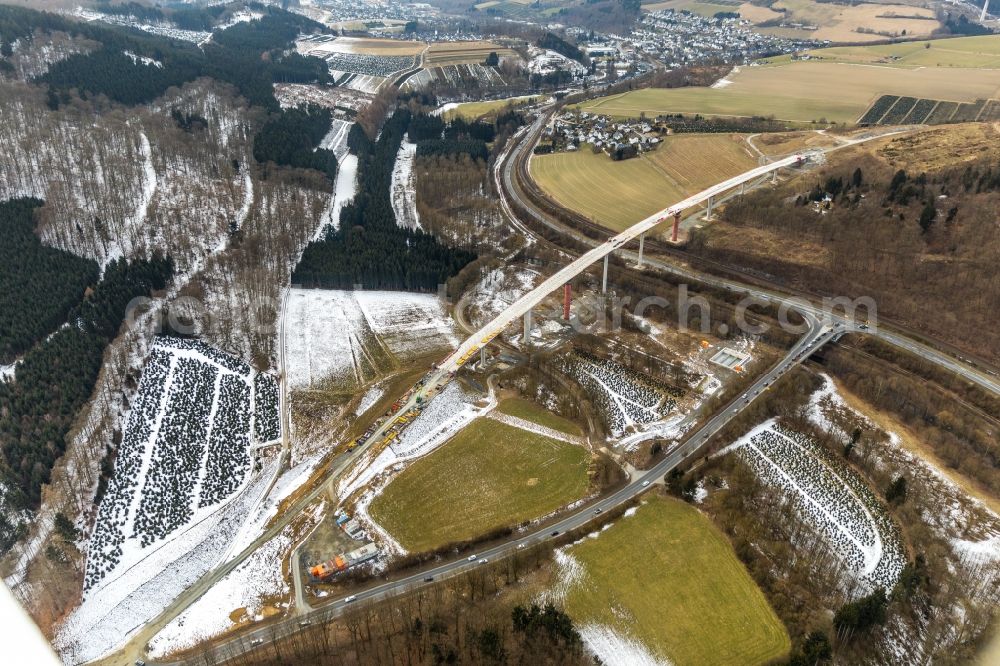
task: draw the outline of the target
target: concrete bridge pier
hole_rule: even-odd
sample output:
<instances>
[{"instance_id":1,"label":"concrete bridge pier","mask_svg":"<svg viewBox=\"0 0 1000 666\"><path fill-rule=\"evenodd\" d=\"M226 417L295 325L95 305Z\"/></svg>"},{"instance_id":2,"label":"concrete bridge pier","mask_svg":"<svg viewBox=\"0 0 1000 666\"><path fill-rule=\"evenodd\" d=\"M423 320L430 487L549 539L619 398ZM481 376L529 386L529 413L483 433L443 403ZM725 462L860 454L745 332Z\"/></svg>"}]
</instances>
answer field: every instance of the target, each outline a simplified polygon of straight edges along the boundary
<instances>
[{"instance_id":1,"label":"concrete bridge pier","mask_svg":"<svg viewBox=\"0 0 1000 666\"><path fill-rule=\"evenodd\" d=\"M487 362L486 345L485 345L480 348L480 367L485 367Z\"/></svg>"},{"instance_id":2,"label":"concrete bridge pier","mask_svg":"<svg viewBox=\"0 0 1000 666\"><path fill-rule=\"evenodd\" d=\"M644 242L645 233L640 234L639 241L638 264L640 268L643 266L643 262Z\"/></svg>"},{"instance_id":3,"label":"concrete bridge pier","mask_svg":"<svg viewBox=\"0 0 1000 666\"><path fill-rule=\"evenodd\" d=\"M771 182L772 184L777 182L778 176L778 171L776 168L775 170L771 172Z\"/></svg>"},{"instance_id":4,"label":"concrete bridge pier","mask_svg":"<svg viewBox=\"0 0 1000 666\"><path fill-rule=\"evenodd\" d=\"M607 292L608 271L609 265L609 259L610 255L605 255L603 262L602 294Z\"/></svg>"},{"instance_id":5,"label":"concrete bridge pier","mask_svg":"<svg viewBox=\"0 0 1000 666\"><path fill-rule=\"evenodd\" d=\"M531 347L531 337L530 337L532 326L531 309L525 312L523 319L523 339L525 348Z\"/></svg>"},{"instance_id":6,"label":"concrete bridge pier","mask_svg":"<svg viewBox=\"0 0 1000 666\"><path fill-rule=\"evenodd\" d=\"M672 242L678 242L679 223L680 225L681 212L679 211L674 213L674 217L672 231Z\"/></svg>"},{"instance_id":7,"label":"concrete bridge pier","mask_svg":"<svg viewBox=\"0 0 1000 666\"><path fill-rule=\"evenodd\" d=\"M713 197L709 196L707 200L707 209L705 219L710 219L712 215L713 207Z\"/></svg>"},{"instance_id":8,"label":"concrete bridge pier","mask_svg":"<svg viewBox=\"0 0 1000 666\"><path fill-rule=\"evenodd\" d=\"M740 195L744 195L745 193L745 188L746 184L744 181L740 186Z\"/></svg>"}]
</instances>

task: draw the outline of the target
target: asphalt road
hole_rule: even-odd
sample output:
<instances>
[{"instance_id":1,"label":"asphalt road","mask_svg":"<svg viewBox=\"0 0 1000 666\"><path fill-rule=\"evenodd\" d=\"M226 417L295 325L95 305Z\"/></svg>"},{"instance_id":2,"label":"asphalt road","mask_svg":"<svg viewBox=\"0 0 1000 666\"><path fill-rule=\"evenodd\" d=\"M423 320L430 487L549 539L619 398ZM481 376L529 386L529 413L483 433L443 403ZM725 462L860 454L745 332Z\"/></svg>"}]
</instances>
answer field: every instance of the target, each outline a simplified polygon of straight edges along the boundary
<instances>
[{"instance_id":1,"label":"asphalt road","mask_svg":"<svg viewBox=\"0 0 1000 666\"><path fill-rule=\"evenodd\" d=\"M644 257L645 264L694 282L757 298L767 303L786 306L793 311L827 319L831 323L850 323L848 318L826 310L807 300L761 287L753 286L693 269L677 263L651 257L647 253ZM514 139L521 138L498 168L496 185L501 193L502 205L509 215L514 215L507 198L512 199L537 222L588 245L599 245L598 241L554 221L537 208L520 193L515 177L516 163L524 152L531 149L547 118L544 113L525 132ZM1000 395L1000 377L971 365L964 361L885 327L874 325L864 333L874 336L891 345L915 354L960 376L990 392ZM909 131L903 129L880 133L868 133L821 151L828 153L871 140ZM638 262L638 256L634 251L623 248L618 250L619 256Z\"/></svg>"},{"instance_id":2,"label":"asphalt road","mask_svg":"<svg viewBox=\"0 0 1000 666\"><path fill-rule=\"evenodd\" d=\"M757 379L752 386L690 434L686 441L673 450L660 462L649 470L642 472L617 491L568 513L556 522L514 536L505 542L406 576L361 590L350 596L314 605L310 611L253 629L214 644L210 652L186 662L156 662L167 664L205 664L207 656L212 661L221 661L248 652L260 644L293 634L314 623L325 623L357 604L385 600L472 570L491 560L510 555L519 549L556 539L562 534L583 527L604 513L622 505L644 492L673 469L695 455L700 447L754 401L776 381L829 341L847 330L845 325L830 327L814 319L809 321L809 330L789 351L785 357Z\"/></svg>"},{"instance_id":3,"label":"asphalt road","mask_svg":"<svg viewBox=\"0 0 1000 666\"><path fill-rule=\"evenodd\" d=\"M805 300L757 287L753 287L646 256L647 264L685 278L785 306L803 315L809 323L809 330L782 361L758 379L747 392L692 433L688 440L651 470L642 474L617 492L585 508L568 514L558 523L482 552L479 559L495 557L523 545L551 538L551 531L563 532L581 526L593 518L595 509L607 510L629 500L686 459L774 381L834 336L857 328L852 320L826 312ZM542 283L467 340L428 376L426 383L399 408L400 415L439 391L463 363L514 321L568 281L614 251L627 258L637 260L637 255L623 246L678 212L720 195L743 183L751 183L778 169L795 165L799 160L794 155L731 178L651 216L603 243L579 234L572 235L594 247ZM146 625L116 657L132 653L168 621L279 531L326 488L325 482L288 509L281 519L238 556L207 575L178 598L165 612ZM267 641L278 632L295 631L301 622L321 621L339 613L348 602L336 599L297 616L239 634L233 638L217 644L216 650L244 652L253 640ZM547 119L543 113L511 150L499 170L502 207L516 220L505 196L515 197L522 208L540 222L565 234L568 229L552 222L519 195L513 179L513 166L522 152L534 145L534 138ZM925 345L883 329L866 331L896 346L912 351L999 394L1000 384L991 376ZM425 576L452 576L479 564L462 559L357 593L355 601L374 600L400 594L423 582ZM334 480L356 463L393 426L393 419L388 419L353 453L340 455L328 477ZM859 138L828 150L834 150L884 135Z\"/></svg>"}]
</instances>

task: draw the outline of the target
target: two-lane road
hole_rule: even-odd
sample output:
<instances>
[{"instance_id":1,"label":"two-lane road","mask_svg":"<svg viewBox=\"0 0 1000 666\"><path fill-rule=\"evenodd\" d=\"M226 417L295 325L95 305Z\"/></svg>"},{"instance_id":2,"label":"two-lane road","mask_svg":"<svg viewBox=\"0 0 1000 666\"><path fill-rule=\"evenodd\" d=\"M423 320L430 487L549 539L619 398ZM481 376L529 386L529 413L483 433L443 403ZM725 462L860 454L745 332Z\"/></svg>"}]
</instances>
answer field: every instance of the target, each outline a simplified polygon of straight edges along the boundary
<instances>
[{"instance_id":1,"label":"two-lane road","mask_svg":"<svg viewBox=\"0 0 1000 666\"><path fill-rule=\"evenodd\" d=\"M514 535L510 539L476 552L474 560L464 555L409 575L373 586L348 596L313 605L309 611L249 630L214 644L209 652L187 661L156 663L200 664L237 656L254 649L257 645L290 635L313 624L328 622L359 603L382 601L475 569L492 560L506 557L524 548L556 539L561 535L578 529L641 494L675 468L693 460L700 448L780 378L833 338L849 329L843 325L830 326L810 317L808 331L788 352L784 358L759 377L746 391L737 396L724 408L690 434L687 439L651 469L641 472L614 493L571 511L554 522Z\"/></svg>"}]
</instances>

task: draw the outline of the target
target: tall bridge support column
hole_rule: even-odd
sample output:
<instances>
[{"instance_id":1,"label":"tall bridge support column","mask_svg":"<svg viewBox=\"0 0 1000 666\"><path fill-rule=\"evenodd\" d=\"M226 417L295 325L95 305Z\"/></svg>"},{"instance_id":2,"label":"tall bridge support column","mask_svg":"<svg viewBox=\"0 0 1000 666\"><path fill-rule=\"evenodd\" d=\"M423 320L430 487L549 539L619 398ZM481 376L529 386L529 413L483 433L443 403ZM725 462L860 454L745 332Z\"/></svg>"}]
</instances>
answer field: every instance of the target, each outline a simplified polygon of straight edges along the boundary
<instances>
[{"instance_id":1,"label":"tall bridge support column","mask_svg":"<svg viewBox=\"0 0 1000 666\"><path fill-rule=\"evenodd\" d=\"M480 348L480 367L485 367L487 360L486 347L485 345Z\"/></svg>"},{"instance_id":2,"label":"tall bridge support column","mask_svg":"<svg viewBox=\"0 0 1000 666\"><path fill-rule=\"evenodd\" d=\"M603 265L602 291L602 294L607 292L607 288L608 275L609 259L610 255L605 255Z\"/></svg>"},{"instance_id":3,"label":"tall bridge support column","mask_svg":"<svg viewBox=\"0 0 1000 666\"><path fill-rule=\"evenodd\" d=\"M532 324L531 311L530 309L524 314L523 321L523 338L525 349L531 346L531 335Z\"/></svg>"},{"instance_id":4,"label":"tall bridge support column","mask_svg":"<svg viewBox=\"0 0 1000 666\"><path fill-rule=\"evenodd\" d=\"M705 218L707 219L711 218L713 207L713 198L710 196L707 201L707 210Z\"/></svg>"},{"instance_id":5,"label":"tall bridge support column","mask_svg":"<svg viewBox=\"0 0 1000 666\"><path fill-rule=\"evenodd\" d=\"M681 212L677 211L674 215L674 218L672 230L672 242L678 242L679 223L680 225Z\"/></svg>"},{"instance_id":6,"label":"tall bridge support column","mask_svg":"<svg viewBox=\"0 0 1000 666\"><path fill-rule=\"evenodd\" d=\"M645 233L640 234L639 241L638 264L640 268L643 266L643 262L644 242Z\"/></svg>"},{"instance_id":7,"label":"tall bridge support column","mask_svg":"<svg viewBox=\"0 0 1000 666\"><path fill-rule=\"evenodd\" d=\"M776 183L778 178L778 171L777 169L771 172L771 181L772 183Z\"/></svg>"},{"instance_id":8,"label":"tall bridge support column","mask_svg":"<svg viewBox=\"0 0 1000 666\"><path fill-rule=\"evenodd\" d=\"M740 186L740 195L744 195L745 194L745 190L746 184L744 181Z\"/></svg>"}]
</instances>

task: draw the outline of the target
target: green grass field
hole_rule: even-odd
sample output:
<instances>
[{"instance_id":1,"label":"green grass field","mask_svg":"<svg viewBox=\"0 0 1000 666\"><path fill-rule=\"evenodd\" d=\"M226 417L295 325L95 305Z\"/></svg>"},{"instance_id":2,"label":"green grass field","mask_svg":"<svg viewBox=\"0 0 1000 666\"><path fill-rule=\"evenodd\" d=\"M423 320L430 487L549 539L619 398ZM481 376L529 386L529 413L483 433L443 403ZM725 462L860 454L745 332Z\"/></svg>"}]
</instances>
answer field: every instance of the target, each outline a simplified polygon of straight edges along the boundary
<instances>
[{"instance_id":1,"label":"green grass field","mask_svg":"<svg viewBox=\"0 0 1000 666\"><path fill-rule=\"evenodd\" d=\"M611 626L620 633L643 642L649 650L669 659L675 666L750 665L766 663L787 654L791 646L787 632L725 538L703 514L681 501L653 496L633 516L620 518L598 537L568 548L568 553L584 566L585 574L568 588L564 607L577 624L594 623Z\"/></svg>"},{"instance_id":2,"label":"green grass field","mask_svg":"<svg viewBox=\"0 0 1000 666\"><path fill-rule=\"evenodd\" d=\"M749 152L741 135L719 134L684 134L667 136L657 149L629 160L613 161L605 153L593 154L588 145L577 151L534 156L531 160L531 175L541 188L561 204L613 230L621 230L662 209L713 184L757 166L757 161Z\"/></svg>"},{"instance_id":3,"label":"green grass field","mask_svg":"<svg viewBox=\"0 0 1000 666\"><path fill-rule=\"evenodd\" d=\"M798 61L775 66L745 67L729 76L730 84L719 88L695 87L667 89L641 89L584 102L579 107L588 111L619 117L637 117L643 112L650 117L668 113L675 113L729 116L769 116L792 122L806 123L823 119L844 123L853 123L879 94L891 94L968 102L980 98L996 97L1000 89L1000 69L978 69L950 67L914 69L831 62Z\"/></svg>"},{"instance_id":4,"label":"green grass field","mask_svg":"<svg viewBox=\"0 0 1000 666\"><path fill-rule=\"evenodd\" d=\"M1000 68L1000 35L955 38L871 46L851 46L816 49L806 52L811 56L827 62L874 64L905 68L928 67L955 68ZM767 59L770 65L779 65L791 62L791 55Z\"/></svg>"},{"instance_id":5,"label":"green grass field","mask_svg":"<svg viewBox=\"0 0 1000 666\"><path fill-rule=\"evenodd\" d=\"M683 198L682 191L665 178L650 161L642 157L615 162L606 153L593 154L587 146L578 151L533 156L531 160L531 175L542 189L561 204L584 215L613 230L623 230L655 212Z\"/></svg>"},{"instance_id":6,"label":"green grass field","mask_svg":"<svg viewBox=\"0 0 1000 666\"><path fill-rule=\"evenodd\" d=\"M530 401L519 398L510 398L502 401L497 408L499 412L535 423L550 429L576 436L581 436L583 432L582 428L575 423L557 415Z\"/></svg>"},{"instance_id":7,"label":"green grass field","mask_svg":"<svg viewBox=\"0 0 1000 666\"><path fill-rule=\"evenodd\" d=\"M448 111L444 114L445 120L451 120L458 117L471 121L489 115L493 115L509 106L517 107L530 103L541 96L525 96L484 102L473 102L463 103Z\"/></svg>"},{"instance_id":8,"label":"green grass field","mask_svg":"<svg viewBox=\"0 0 1000 666\"><path fill-rule=\"evenodd\" d=\"M473 538L499 527L512 525L547 514L582 497L587 492L589 454L583 447L551 439L488 419L479 419L461 431L435 452L414 462L385 488L371 504L370 515L410 552L423 552L452 542Z\"/></svg>"}]
</instances>

